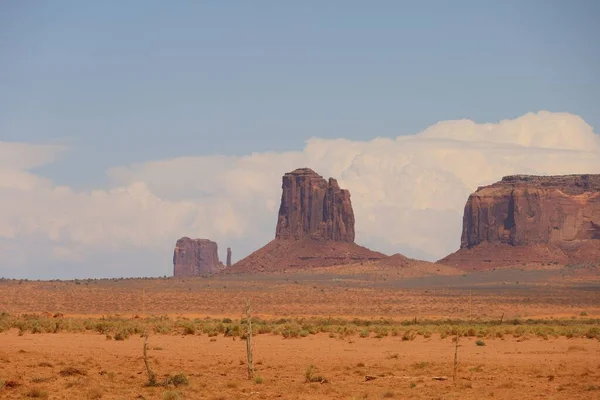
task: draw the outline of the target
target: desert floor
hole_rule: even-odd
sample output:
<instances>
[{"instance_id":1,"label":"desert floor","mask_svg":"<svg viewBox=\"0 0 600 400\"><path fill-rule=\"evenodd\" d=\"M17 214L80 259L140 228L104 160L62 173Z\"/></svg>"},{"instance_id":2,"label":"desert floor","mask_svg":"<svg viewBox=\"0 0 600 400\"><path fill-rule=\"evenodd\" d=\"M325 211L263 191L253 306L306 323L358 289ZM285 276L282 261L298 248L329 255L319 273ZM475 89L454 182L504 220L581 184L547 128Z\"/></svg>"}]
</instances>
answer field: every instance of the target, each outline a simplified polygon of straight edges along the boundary
<instances>
[{"instance_id":1,"label":"desert floor","mask_svg":"<svg viewBox=\"0 0 600 400\"><path fill-rule=\"evenodd\" d=\"M247 379L245 341L237 337L151 333L148 342L149 363L161 382L169 375L184 373L190 381L188 385L149 387L142 352L144 339L136 334L124 340L111 340L96 332L23 333L13 327L0 334L0 398L101 399L380 399L384 398L465 399L497 398L600 399L600 341L596 338L552 336L459 337L457 379L453 382L453 366L456 347L452 336L418 336L412 340L402 340L402 336L362 337L358 334L342 336L318 333L292 339L269 333L254 336L257 383ZM63 313L65 318L100 318L109 314L123 317L168 315L172 318L242 317L245 300L250 299L255 315L266 317L314 316L370 319L455 318L479 320L530 318L581 320L600 318L600 280L596 271L534 270L507 270L449 276L407 277L392 271L334 269L251 276L236 275L188 279L145 279L58 281L0 281L0 311L16 315L23 313ZM306 382L306 370L314 364L314 374L326 378L327 383ZM483 340L486 345L476 346L476 340Z\"/></svg>"}]
</instances>

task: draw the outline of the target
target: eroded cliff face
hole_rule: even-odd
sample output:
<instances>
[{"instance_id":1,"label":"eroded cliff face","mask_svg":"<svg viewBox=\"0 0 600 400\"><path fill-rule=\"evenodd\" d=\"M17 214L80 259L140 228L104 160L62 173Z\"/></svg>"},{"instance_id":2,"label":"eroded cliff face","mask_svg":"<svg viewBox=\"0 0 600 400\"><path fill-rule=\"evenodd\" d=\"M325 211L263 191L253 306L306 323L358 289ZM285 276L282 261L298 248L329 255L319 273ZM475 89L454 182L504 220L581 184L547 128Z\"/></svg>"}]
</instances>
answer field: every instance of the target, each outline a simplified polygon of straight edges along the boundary
<instances>
[{"instance_id":1,"label":"eroded cliff face","mask_svg":"<svg viewBox=\"0 0 600 400\"><path fill-rule=\"evenodd\" d=\"M275 239L235 264L229 272L255 272L284 271L289 268L321 267L374 261L388 258L383 254L355 244L355 221L348 191L340 188L336 180L330 177L328 181L310 169L302 168L285 174L282 179L282 193Z\"/></svg>"},{"instance_id":2,"label":"eroded cliff face","mask_svg":"<svg viewBox=\"0 0 600 400\"><path fill-rule=\"evenodd\" d=\"M188 237L183 237L178 240L175 247L173 259L175 277L186 277L199 276L205 274L210 274L222 271L224 268L223 264L219 261L218 254L218 244L207 239L192 239Z\"/></svg>"},{"instance_id":3,"label":"eroded cliff face","mask_svg":"<svg viewBox=\"0 0 600 400\"><path fill-rule=\"evenodd\" d=\"M438 262L447 264L482 269L506 265L523 265L529 263L596 263L600 261L600 175L534 176L518 175L505 177L500 181L488 186L481 187L469 197L464 210L461 249Z\"/></svg>"},{"instance_id":4,"label":"eroded cliff face","mask_svg":"<svg viewBox=\"0 0 600 400\"><path fill-rule=\"evenodd\" d=\"M571 242L600 239L600 175L572 175L570 176L509 176L492 185L480 188L470 196L465 207L461 244L461 248L470 248L483 242L504 243L516 246L544 244L567 245Z\"/></svg>"},{"instance_id":5,"label":"eroded cliff face","mask_svg":"<svg viewBox=\"0 0 600 400\"><path fill-rule=\"evenodd\" d=\"M350 198L350 193L346 190L340 188L336 180L332 178L327 181L309 168L301 168L284 175L282 181L282 194L276 230L276 239L299 240L309 238L315 240L328 240L348 242L354 242L355 236L354 225L355 221Z\"/></svg>"}]
</instances>

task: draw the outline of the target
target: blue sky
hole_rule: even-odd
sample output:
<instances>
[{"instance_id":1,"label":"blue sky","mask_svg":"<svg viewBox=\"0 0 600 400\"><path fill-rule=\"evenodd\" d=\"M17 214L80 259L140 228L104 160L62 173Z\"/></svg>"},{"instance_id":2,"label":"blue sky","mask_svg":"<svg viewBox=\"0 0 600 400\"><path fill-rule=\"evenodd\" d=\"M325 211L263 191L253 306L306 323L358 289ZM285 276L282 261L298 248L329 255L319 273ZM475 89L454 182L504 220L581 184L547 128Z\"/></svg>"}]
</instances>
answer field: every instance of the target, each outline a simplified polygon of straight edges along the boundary
<instances>
[{"instance_id":1,"label":"blue sky","mask_svg":"<svg viewBox=\"0 0 600 400\"><path fill-rule=\"evenodd\" d=\"M232 154L300 149L308 137L367 139L415 133L440 120L466 118L488 123L538 110L576 112L594 127L600 126L600 52L599 3L595 1L433 1L413 2L309 1L303 2L247 1L126 1L81 2L63 1L5 1L0 5L0 134L2 140L67 143L73 150L60 162L42 171L59 182L81 186L102 180L109 166L182 155Z\"/></svg>"},{"instance_id":2,"label":"blue sky","mask_svg":"<svg viewBox=\"0 0 600 400\"><path fill-rule=\"evenodd\" d=\"M600 171L600 40L600 2L590 0L568 1L276 1L0 1L0 260L0 276L87 276L97 264L106 268L104 275L169 273L172 246L180 235L218 239L222 250L232 243L236 260L272 238L282 173L297 167L311 166L321 174L336 176L353 194L359 242L388 253L399 252L432 260L457 247L462 206L471 191L508 173L587 173ZM381 230L391 216L414 227L438 220L443 231ZM37 260L27 250L33 245L40 251ZM458 147L441 139L450 137L462 144ZM442 120L469 120L435 125ZM446 203L431 200L431 196L447 199Z\"/></svg>"}]
</instances>

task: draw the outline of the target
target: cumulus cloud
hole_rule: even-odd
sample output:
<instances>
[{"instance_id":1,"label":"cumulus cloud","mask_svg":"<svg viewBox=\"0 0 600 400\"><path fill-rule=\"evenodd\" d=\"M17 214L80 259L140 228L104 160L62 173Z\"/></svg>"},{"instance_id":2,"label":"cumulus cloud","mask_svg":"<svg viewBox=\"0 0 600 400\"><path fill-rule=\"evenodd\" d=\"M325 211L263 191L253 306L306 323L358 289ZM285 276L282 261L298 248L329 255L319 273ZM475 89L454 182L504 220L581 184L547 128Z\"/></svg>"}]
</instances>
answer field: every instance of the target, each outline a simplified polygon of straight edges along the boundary
<instances>
[{"instance_id":1,"label":"cumulus cloud","mask_svg":"<svg viewBox=\"0 0 600 400\"><path fill-rule=\"evenodd\" d=\"M232 246L236 258L241 258L273 238L281 189L281 175L298 167L310 167L325 177L336 176L341 186L350 189L357 222L357 242L387 253L402 252L409 256L435 260L456 249L459 245L463 207L468 195L479 186L492 183L509 174L543 174L598 173L600 169L600 139L580 117L566 113L539 112L496 123L479 124L466 120L440 122L415 135L376 139L364 142L341 139L331 140L310 138L302 151L279 153L256 153L240 157L211 156L175 158L112 168L108 171L112 187L85 192L59 186L31 172L33 168L53 161L65 149L54 146L40 146L0 142L0 276L46 277L160 275L171 274L172 248L176 239L183 236L211 238L219 243L221 252Z\"/></svg>"}]
</instances>

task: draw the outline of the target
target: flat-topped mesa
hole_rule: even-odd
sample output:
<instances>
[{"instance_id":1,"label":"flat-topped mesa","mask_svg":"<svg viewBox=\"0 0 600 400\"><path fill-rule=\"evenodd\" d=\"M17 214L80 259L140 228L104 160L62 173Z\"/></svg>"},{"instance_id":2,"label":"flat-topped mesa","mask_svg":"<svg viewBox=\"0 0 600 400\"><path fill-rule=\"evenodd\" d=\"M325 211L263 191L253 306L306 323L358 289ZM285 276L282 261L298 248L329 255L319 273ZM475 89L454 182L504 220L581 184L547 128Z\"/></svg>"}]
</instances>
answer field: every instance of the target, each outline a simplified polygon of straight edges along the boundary
<instances>
[{"instance_id":1,"label":"flat-topped mesa","mask_svg":"<svg viewBox=\"0 0 600 400\"><path fill-rule=\"evenodd\" d=\"M479 188L469 196L464 210L461 248L456 252L445 257L439 263L475 269L483 269L531 263L552 263L556 264L600 262L600 175L581 175L545 176L516 175L504 177L501 181Z\"/></svg>"},{"instance_id":2,"label":"flat-topped mesa","mask_svg":"<svg viewBox=\"0 0 600 400\"><path fill-rule=\"evenodd\" d=\"M600 175L532 176L519 175L504 177L501 181L485 187L481 187L469 197L464 212L461 248L470 248L484 242L506 243L514 246L536 244L555 244L560 245L580 240L600 239Z\"/></svg>"},{"instance_id":3,"label":"flat-topped mesa","mask_svg":"<svg viewBox=\"0 0 600 400\"><path fill-rule=\"evenodd\" d=\"M300 168L284 175L282 179L282 194L276 230L276 239L299 240L304 239L340 241L353 243L355 238L354 226L355 222L349 191L340 188L336 180L330 177L329 182L309 168Z\"/></svg>"},{"instance_id":4,"label":"flat-topped mesa","mask_svg":"<svg viewBox=\"0 0 600 400\"><path fill-rule=\"evenodd\" d=\"M219 260L218 255L218 244L207 239L192 239L188 237L182 237L177 241L173 255L174 273L174 277L190 277L219 272L225 268Z\"/></svg>"}]
</instances>

